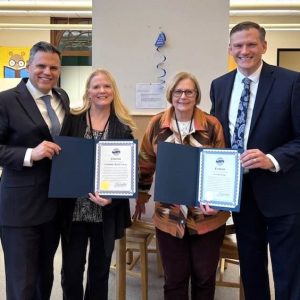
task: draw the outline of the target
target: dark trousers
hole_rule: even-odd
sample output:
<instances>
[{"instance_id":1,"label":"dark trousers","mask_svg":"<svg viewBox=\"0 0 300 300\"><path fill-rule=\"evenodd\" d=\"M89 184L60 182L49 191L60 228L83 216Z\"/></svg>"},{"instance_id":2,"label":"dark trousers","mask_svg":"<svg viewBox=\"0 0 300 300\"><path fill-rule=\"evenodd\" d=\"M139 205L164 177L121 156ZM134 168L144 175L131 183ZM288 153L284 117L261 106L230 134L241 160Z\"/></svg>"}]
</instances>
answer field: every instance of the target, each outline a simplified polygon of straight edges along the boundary
<instances>
[{"instance_id":1,"label":"dark trousers","mask_svg":"<svg viewBox=\"0 0 300 300\"><path fill-rule=\"evenodd\" d=\"M291 215L276 217L265 217L260 211L256 203L254 194L247 178L243 183L243 192L240 213L234 213L233 217L236 229L240 260L241 274L244 287L246 300L270 300L270 293L268 269L268 243L270 249L275 289L275 294L276 300L300 300L300 214Z\"/></svg>"},{"instance_id":2,"label":"dark trousers","mask_svg":"<svg viewBox=\"0 0 300 300\"><path fill-rule=\"evenodd\" d=\"M1 238L4 256L6 279L6 290L7 300L45 300L50 299L53 281L53 263L54 257L59 241L59 230L57 222L53 221L41 225L29 227L2 227L2 236Z\"/></svg>"},{"instance_id":3,"label":"dark trousers","mask_svg":"<svg viewBox=\"0 0 300 300\"><path fill-rule=\"evenodd\" d=\"M187 232L182 239L173 236L158 229L156 231L165 276L164 293L164 299L169 300L189 300L189 283L191 280L191 300L214 300L216 271L219 259L220 249L224 237L225 225L215 230L203 235L189 235Z\"/></svg>"},{"instance_id":4,"label":"dark trousers","mask_svg":"<svg viewBox=\"0 0 300 300\"><path fill-rule=\"evenodd\" d=\"M108 297L108 283L111 258L112 252L109 257L105 253L103 234L103 227L102 223L73 222L70 236L66 237L62 237L62 252L63 256L62 277L63 299L66 300L106 300ZM89 242L89 248L86 286L84 293L83 284L83 278L86 261L86 254Z\"/></svg>"}]
</instances>

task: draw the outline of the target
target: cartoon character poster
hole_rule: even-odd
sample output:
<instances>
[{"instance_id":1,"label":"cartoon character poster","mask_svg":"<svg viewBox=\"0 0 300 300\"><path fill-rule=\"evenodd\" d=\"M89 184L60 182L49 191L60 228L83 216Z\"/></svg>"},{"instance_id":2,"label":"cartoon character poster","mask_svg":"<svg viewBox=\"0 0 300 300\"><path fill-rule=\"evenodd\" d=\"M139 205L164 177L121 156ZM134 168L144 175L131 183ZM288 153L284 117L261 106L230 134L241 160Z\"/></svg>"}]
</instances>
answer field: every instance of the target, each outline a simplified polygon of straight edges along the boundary
<instances>
[{"instance_id":1,"label":"cartoon character poster","mask_svg":"<svg viewBox=\"0 0 300 300\"><path fill-rule=\"evenodd\" d=\"M0 47L0 78L23 78L28 77L28 73L26 69L26 63L29 57L29 53L30 49L29 47Z\"/></svg>"}]
</instances>

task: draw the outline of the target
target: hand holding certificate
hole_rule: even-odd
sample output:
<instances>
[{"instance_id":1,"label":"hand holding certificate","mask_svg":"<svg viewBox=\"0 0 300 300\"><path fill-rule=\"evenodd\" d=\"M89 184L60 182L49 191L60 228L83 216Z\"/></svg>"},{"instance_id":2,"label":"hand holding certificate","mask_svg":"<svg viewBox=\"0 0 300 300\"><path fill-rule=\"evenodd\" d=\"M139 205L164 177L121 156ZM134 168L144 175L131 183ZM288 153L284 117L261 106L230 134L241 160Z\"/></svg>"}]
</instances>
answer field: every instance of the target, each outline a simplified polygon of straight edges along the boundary
<instances>
[{"instance_id":1,"label":"hand holding certificate","mask_svg":"<svg viewBox=\"0 0 300 300\"><path fill-rule=\"evenodd\" d=\"M108 196L112 197L117 196L128 196L132 197L136 191L136 155L137 157L136 148L136 144L131 141L99 141L96 146L96 156L95 179L95 191L104 196Z\"/></svg>"},{"instance_id":2,"label":"hand holding certificate","mask_svg":"<svg viewBox=\"0 0 300 300\"><path fill-rule=\"evenodd\" d=\"M200 204L208 204L212 207L221 210L239 211L242 174L240 160L240 154L237 150L225 149L198 148L194 147L162 142L158 143L158 150L156 168L155 185L154 200L162 202L180 204L191 206L199 206Z\"/></svg>"},{"instance_id":3,"label":"hand holding certificate","mask_svg":"<svg viewBox=\"0 0 300 300\"><path fill-rule=\"evenodd\" d=\"M91 192L96 192L105 197L118 198L135 198L137 189L137 140L122 140L118 141L110 140L103 140L96 142L92 140L81 138L58 136L55 141L62 149L59 155L53 158L49 190L49 197L71 198L85 196Z\"/></svg>"},{"instance_id":4,"label":"hand holding certificate","mask_svg":"<svg viewBox=\"0 0 300 300\"><path fill-rule=\"evenodd\" d=\"M225 149L203 149L200 154L199 169L199 182L198 195L199 203L204 204L208 204L213 207L223 210L239 210L239 204L241 185L241 174L242 176L240 161L240 154L237 150Z\"/></svg>"}]
</instances>

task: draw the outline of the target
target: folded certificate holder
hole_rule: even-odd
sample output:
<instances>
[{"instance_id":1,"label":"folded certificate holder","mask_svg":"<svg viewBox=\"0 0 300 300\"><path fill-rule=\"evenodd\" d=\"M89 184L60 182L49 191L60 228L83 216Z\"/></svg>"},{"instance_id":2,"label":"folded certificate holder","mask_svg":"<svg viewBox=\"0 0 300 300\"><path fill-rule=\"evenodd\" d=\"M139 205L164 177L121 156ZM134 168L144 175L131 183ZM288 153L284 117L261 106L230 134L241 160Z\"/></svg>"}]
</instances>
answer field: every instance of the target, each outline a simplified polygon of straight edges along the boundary
<instances>
[{"instance_id":1,"label":"folded certificate holder","mask_svg":"<svg viewBox=\"0 0 300 300\"><path fill-rule=\"evenodd\" d=\"M239 211L242 179L242 168L240 162L240 154L239 150L225 149L201 148L164 142L158 142L154 192L154 200L165 203L181 204L196 207L201 204L208 204L212 207L221 210Z\"/></svg>"},{"instance_id":2,"label":"folded certificate holder","mask_svg":"<svg viewBox=\"0 0 300 300\"><path fill-rule=\"evenodd\" d=\"M91 139L73 137L57 136L54 141L61 147L60 155L55 155L52 160L52 166L48 196L55 198L74 198L87 196L91 192L98 192L101 196L113 198L135 198L137 189L137 140L102 140L97 142Z\"/></svg>"}]
</instances>

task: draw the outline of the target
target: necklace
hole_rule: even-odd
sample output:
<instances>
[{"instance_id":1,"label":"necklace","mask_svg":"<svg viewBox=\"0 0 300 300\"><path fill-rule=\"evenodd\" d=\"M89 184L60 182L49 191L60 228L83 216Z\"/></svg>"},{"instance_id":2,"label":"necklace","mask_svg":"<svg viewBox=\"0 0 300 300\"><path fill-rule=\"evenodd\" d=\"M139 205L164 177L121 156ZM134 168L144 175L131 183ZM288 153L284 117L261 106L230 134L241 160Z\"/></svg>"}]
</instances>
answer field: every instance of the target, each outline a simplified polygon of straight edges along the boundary
<instances>
[{"instance_id":1,"label":"necklace","mask_svg":"<svg viewBox=\"0 0 300 300\"><path fill-rule=\"evenodd\" d=\"M176 125L179 135L181 144L183 144L183 140L182 136L178 122L177 117L175 111L174 113L175 117ZM192 132L191 131L193 118L194 116L194 110L190 121L190 123L188 133Z\"/></svg>"},{"instance_id":2,"label":"necklace","mask_svg":"<svg viewBox=\"0 0 300 300\"><path fill-rule=\"evenodd\" d=\"M95 140L94 134L94 130L92 126L92 123L90 113L90 108L88 111L88 115L90 126L91 135L93 140ZM108 124L109 123L110 115L107 120L103 130L100 134L99 136L99 140L101 140L102 139L105 132Z\"/></svg>"}]
</instances>

